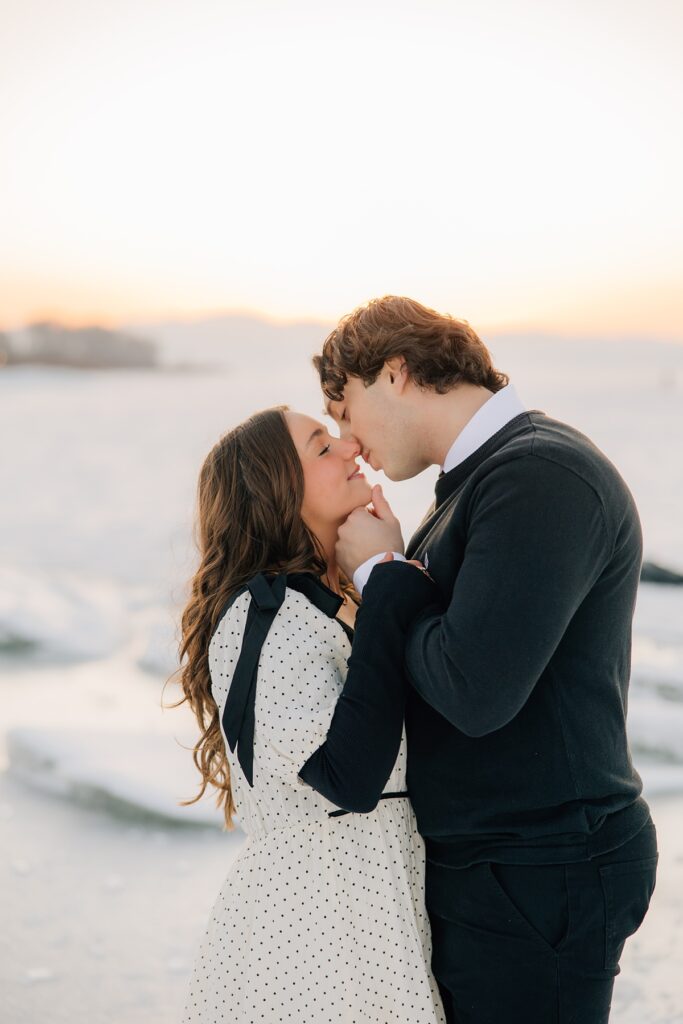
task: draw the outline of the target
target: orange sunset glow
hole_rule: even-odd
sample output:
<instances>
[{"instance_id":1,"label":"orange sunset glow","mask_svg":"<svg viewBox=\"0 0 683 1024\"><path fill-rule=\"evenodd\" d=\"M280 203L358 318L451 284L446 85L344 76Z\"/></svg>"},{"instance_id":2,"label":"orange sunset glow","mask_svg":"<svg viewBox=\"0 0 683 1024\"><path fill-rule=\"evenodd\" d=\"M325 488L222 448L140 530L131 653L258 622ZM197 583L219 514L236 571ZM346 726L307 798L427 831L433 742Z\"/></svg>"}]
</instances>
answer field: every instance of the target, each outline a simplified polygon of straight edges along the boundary
<instances>
[{"instance_id":1,"label":"orange sunset glow","mask_svg":"<svg viewBox=\"0 0 683 1024\"><path fill-rule=\"evenodd\" d=\"M683 339L683 220L680 109L683 75L678 53L683 7L660 0L650 4L507 4L500 0L458 5L444 2L317 5L311 2L143 3L27 0L4 11L0 48L0 83L8 101L0 107L0 330L38 319L111 325L157 318L190 318L227 310L252 310L275 318L332 320L375 294L405 293L487 329L539 329L572 333Z\"/></svg>"}]
</instances>

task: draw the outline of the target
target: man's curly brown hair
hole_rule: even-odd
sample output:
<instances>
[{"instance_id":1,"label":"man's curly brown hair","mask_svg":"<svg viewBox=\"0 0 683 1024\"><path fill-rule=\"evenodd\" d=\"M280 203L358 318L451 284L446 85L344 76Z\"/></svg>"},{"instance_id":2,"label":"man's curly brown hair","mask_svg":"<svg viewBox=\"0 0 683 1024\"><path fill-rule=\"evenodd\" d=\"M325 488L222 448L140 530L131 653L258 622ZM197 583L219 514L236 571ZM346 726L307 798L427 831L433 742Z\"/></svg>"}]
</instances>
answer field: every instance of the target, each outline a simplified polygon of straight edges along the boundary
<instances>
[{"instance_id":1,"label":"man's curly brown hair","mask_svg":"<svg viewBox=\"0 0 683 1024\"><path fill-rule=\"evenodd\" d=\"M313 356L313 363L319 375L322 390L330 400L342 401L343 391L349 377L359 377L367 387L377 379L386 361L400 356L407 366L410 377L417 386L445 394L463 381L482 386L495 393L508 384L509 377L493 367L491 356L483 342L467 321L456 319L448 314L441 314L407 297L389 295L374 299L342 318L324 342L322 354Z\"/></svg>"}]
</instances>

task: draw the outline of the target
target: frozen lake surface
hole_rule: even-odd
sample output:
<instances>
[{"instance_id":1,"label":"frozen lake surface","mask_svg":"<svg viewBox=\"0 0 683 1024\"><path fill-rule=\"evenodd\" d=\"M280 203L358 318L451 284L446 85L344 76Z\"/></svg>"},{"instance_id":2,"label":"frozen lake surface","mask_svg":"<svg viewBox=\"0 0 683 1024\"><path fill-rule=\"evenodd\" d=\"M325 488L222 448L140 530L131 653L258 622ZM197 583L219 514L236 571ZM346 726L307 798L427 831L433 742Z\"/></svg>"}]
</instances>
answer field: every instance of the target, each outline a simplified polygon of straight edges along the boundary
<instances>
[{"instance_id":1,"label":"frozen lake surface","mask_svg":"<svg viewBox=\"0 0 683 1024\"><path fill-rule=\"evenodd\" d=\"M322 419L322 404L310 360L311 342L255 343L240 351L206 343L192 347L170 332L165 341L164 360L198 364L190 371L89 371L19 367L0 371L0 471L4 493L0 509L0 743L3 887L10 897L0 961L8 1024L34 1020L166 1024L176 1019L192 952L223 876L241 843L241 833L225 834L211 797L187 809L177 803L197 792L190 752L196 729L187 709L161 710L162 683L174 666L177 623L195 558L191 538L195 485L201 461L220 434L257 409L282 402ZM490 342L498 367L508 371L526 404L571 423L589 435L615 462L636 497L643 524L646 558L683 572L683 345L502 338ZM653 911L627 953L633 963L617 992L616 1024L683 1022L683 986L680 979L683 865L683 587L643 584L640 589L635 622L629 729L634 758L656 812L664 856ZM380 479L408 538L431 501L436 466L414 480L394 485L368 470L369 480ZM164 699L175 701L179 692L169 685Z\"/></svg>"}]
</instances>

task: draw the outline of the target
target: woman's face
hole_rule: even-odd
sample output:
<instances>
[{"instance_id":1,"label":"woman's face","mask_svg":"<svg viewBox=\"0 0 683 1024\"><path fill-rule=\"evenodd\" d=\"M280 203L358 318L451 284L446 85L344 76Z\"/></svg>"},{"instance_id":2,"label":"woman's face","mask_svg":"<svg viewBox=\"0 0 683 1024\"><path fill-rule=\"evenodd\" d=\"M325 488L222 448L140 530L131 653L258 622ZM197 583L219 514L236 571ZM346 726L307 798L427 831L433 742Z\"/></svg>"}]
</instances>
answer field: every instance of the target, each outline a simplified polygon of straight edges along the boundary
<instances>
[{"instance_id":1,"label":"woman's face","mask_svg":"<svg viewBox=\"0 0 683 1024\"><path fill-rule=\"evenodd\" d=\"M360 452L360 446L354 438L346 440L330 435L325 425L306 415L285 410L285 418L302 465L305 485L302 516L307 525L315 531L316 527L333 524L341 524L354 508L368 504L371 499L371 487L355 462Z\"/></svg>"}]
</instances>

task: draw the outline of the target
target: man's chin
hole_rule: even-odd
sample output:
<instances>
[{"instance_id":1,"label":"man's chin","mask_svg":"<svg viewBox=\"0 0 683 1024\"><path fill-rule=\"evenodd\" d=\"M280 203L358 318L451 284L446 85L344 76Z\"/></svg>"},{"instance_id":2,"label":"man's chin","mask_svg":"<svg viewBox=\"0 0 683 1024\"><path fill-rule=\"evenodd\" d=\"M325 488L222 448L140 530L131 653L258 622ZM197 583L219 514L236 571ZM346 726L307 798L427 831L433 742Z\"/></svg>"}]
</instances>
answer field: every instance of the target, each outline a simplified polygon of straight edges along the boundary
<instances>
[{"instance_id":1,"label":"man's chin","mask_svg":"<svg viewBox=\"0 0 683 1024\"><path fill-rule=\"evenodd\" d=\"M407 466L397 467L388 466L380 470L387 479L393 482L399 482L414 478L423 469L415 469Z\"/></svg>"}]
</instances>

